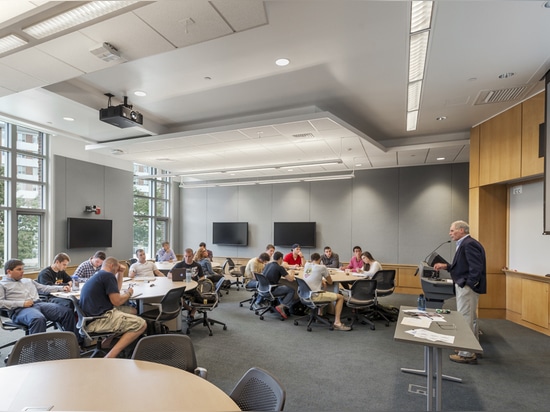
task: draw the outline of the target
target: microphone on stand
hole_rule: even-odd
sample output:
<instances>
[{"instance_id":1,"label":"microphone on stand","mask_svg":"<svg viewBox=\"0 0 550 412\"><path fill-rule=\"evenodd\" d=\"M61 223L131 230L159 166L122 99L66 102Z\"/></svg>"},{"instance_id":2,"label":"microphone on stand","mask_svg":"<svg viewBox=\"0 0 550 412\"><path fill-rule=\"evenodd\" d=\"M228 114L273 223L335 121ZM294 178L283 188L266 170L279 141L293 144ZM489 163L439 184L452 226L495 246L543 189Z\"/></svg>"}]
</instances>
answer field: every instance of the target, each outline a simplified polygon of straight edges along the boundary
<instances>
[{"instance_id":1,"label":"microphone on stand","mask_svg":"<svg viewBox=\"0 0 550 412\"><path fill-rule=\"evenodd\" d=\"M435 249L426 256L425 261L429 261L428 260L439 248L445 244L450 243L451 243L451 240L447 240L438 245ZM434 265L433 264L433 261L432 263L430 266ZM448 263L446 262L440 262L443 263Z\"/></svg>"}]
</instances>

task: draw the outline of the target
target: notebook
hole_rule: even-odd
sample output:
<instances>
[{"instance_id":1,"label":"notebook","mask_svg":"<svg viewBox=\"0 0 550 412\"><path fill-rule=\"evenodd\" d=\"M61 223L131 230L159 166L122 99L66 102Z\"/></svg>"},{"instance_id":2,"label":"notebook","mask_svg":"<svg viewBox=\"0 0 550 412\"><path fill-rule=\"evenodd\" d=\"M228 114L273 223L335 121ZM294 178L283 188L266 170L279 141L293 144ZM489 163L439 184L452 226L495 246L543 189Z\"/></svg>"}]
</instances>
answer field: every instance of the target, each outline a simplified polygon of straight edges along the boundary
<instances>
[{"instance_id":1,"label":"notebook","mask_svg":"<svg viewBox=\"0 0 550 412\"><path fill-rule=\"evenodd\" d=\"M171 270L172 276L172 281L178 281L182 282L186 280L186 268L175 268Z\"/></svg>"}]
</instances>

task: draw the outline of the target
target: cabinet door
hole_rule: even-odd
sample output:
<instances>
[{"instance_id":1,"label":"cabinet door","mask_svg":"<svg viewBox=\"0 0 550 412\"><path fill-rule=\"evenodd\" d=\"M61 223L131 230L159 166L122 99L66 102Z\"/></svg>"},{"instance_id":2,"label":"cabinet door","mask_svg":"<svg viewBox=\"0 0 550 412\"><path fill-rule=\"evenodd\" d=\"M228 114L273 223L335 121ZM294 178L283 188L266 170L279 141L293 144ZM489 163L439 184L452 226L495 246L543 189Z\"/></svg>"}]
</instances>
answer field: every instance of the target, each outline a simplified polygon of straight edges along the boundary
<instances>
[{"instance_id":1,"label":"cabinet door","mask_svg":"<svg viewBox=\"0 0 550 412\"><path fill-rule=\"evenodd\" d=\"M522 320L544 328L548 329L549 325L549 303L548 299L549 285L548 283L540 282L527 279L522 279Z\"/></svg>"}]
</instances>

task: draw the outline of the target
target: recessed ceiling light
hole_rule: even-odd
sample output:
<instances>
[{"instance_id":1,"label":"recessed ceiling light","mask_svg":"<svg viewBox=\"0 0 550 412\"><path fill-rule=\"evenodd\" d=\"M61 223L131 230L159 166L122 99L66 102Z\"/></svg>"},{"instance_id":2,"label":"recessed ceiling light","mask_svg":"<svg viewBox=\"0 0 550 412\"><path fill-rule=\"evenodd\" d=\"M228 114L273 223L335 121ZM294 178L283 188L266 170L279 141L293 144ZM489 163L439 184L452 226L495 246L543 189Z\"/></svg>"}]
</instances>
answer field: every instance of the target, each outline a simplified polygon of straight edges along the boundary
<instances>
[{"instance_id":1,"label":"recessed ceiling light","mask_svg":"<svg viewBox=\"0 0 550 412\"><path fill-rule=\"evenodd\" d=\"M276 65L281 66L287 66L290 62L290 60L286 58L280 58L275 61Z\"/></svg>"},{"instance_id":2,"label":"recessed ceiling light","mask_svg":"<svg viewBox=\"0 0 550 412\"><path fill-rule=\"evenodd\" d=\"M500 79L504 79L509 78L515 75L515 73L511 72L506 72L508 73L504 73L498 76Z\"/></svg>"},{"instance_id":3,"label":"recessed ceiling light","mask_svg":"<svg viewBox=\"0 0 550 412\"><path fill-rule=\"evenodd\" d=\"M445 160L445 157L440 157L436 158L436 160L440 161Z\"/></svg>"},{"instance_id":4,"label":"recessed ceiling light","mask_svg":"<svg viewBox=\"0 0 550 412\"><path fill-rule=\"evenodd\" d=\"M147 96L147 93L144 91L138 90L134 92L135 97L136 96L143 97Z\"/></svg>"},{"instance_id":5,"label":"recessed ceiling light","mask_svg":"<svg viewBox=\"0 0 550 412\"><path fill-rule=\"evenodd\" d=\"M363 165L360 163L355 164L356 167L360 167Z\"/></svg>"},{"instance_id":6,"label":"recessed ceiling light","mask_svg":"<svg viewBox=\"0 0 550 412\"><path fill-rule=\"evenodd\" d=\"M75 120L74 118L70 117L66 117L68 116L62 118L66 121L71 121L71 122Z\"/></svg>"},{"instance_id":7,"label":"recessed ceiling light","mask_svg":"<svg viewBox=\"0 0 550 412\"><path fill-rule=\"evenodd\" d=\"M435 119L438 121L442 121L447 119L447 117L445 116L440 116Z\"/></svg>"}]
</instances>

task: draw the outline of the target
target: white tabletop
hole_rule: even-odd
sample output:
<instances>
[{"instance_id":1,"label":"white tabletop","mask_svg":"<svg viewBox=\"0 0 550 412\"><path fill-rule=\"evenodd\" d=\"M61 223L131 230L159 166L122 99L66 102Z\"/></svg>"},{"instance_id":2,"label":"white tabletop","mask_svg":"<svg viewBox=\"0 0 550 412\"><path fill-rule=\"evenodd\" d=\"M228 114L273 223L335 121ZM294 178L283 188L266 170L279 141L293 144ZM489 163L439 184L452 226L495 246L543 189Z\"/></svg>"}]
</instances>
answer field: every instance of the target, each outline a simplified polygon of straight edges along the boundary
<instances>
[{"instance_id":1,"label":"white tabletop","mask_svg":"<svg viewBox=\"0 0 550 412\"><path fill-rule=\"evenodd\" d=\"M6 411L37 410L108 411L234 411L240 410L230 397L210 382L193 374L177 368L155 363L125 359L114 359L95 358L91 359L74 359L33 363L0 368L0 385L2 392L0 399L0 410ZM47 382L57 382L53 386Z\"/></svg>"},{"instance_id":2,"label":"white tabletop","mask_svg":"<svg viewBox=\"0 0 550 412\"><path fill-rule=\"evenodd\" d=\"M191 290L197 287L197 281L185 282L173 282L172 279L165 277L155 277L150 280L143 280L136 278L123 282L122 287L123 290L127 289L130 284L132 285L134 292L132 299L140 300L141 299L156 298L163 297L169 290L185 286L187 291Z\"/></svg>"}]
</instances>

